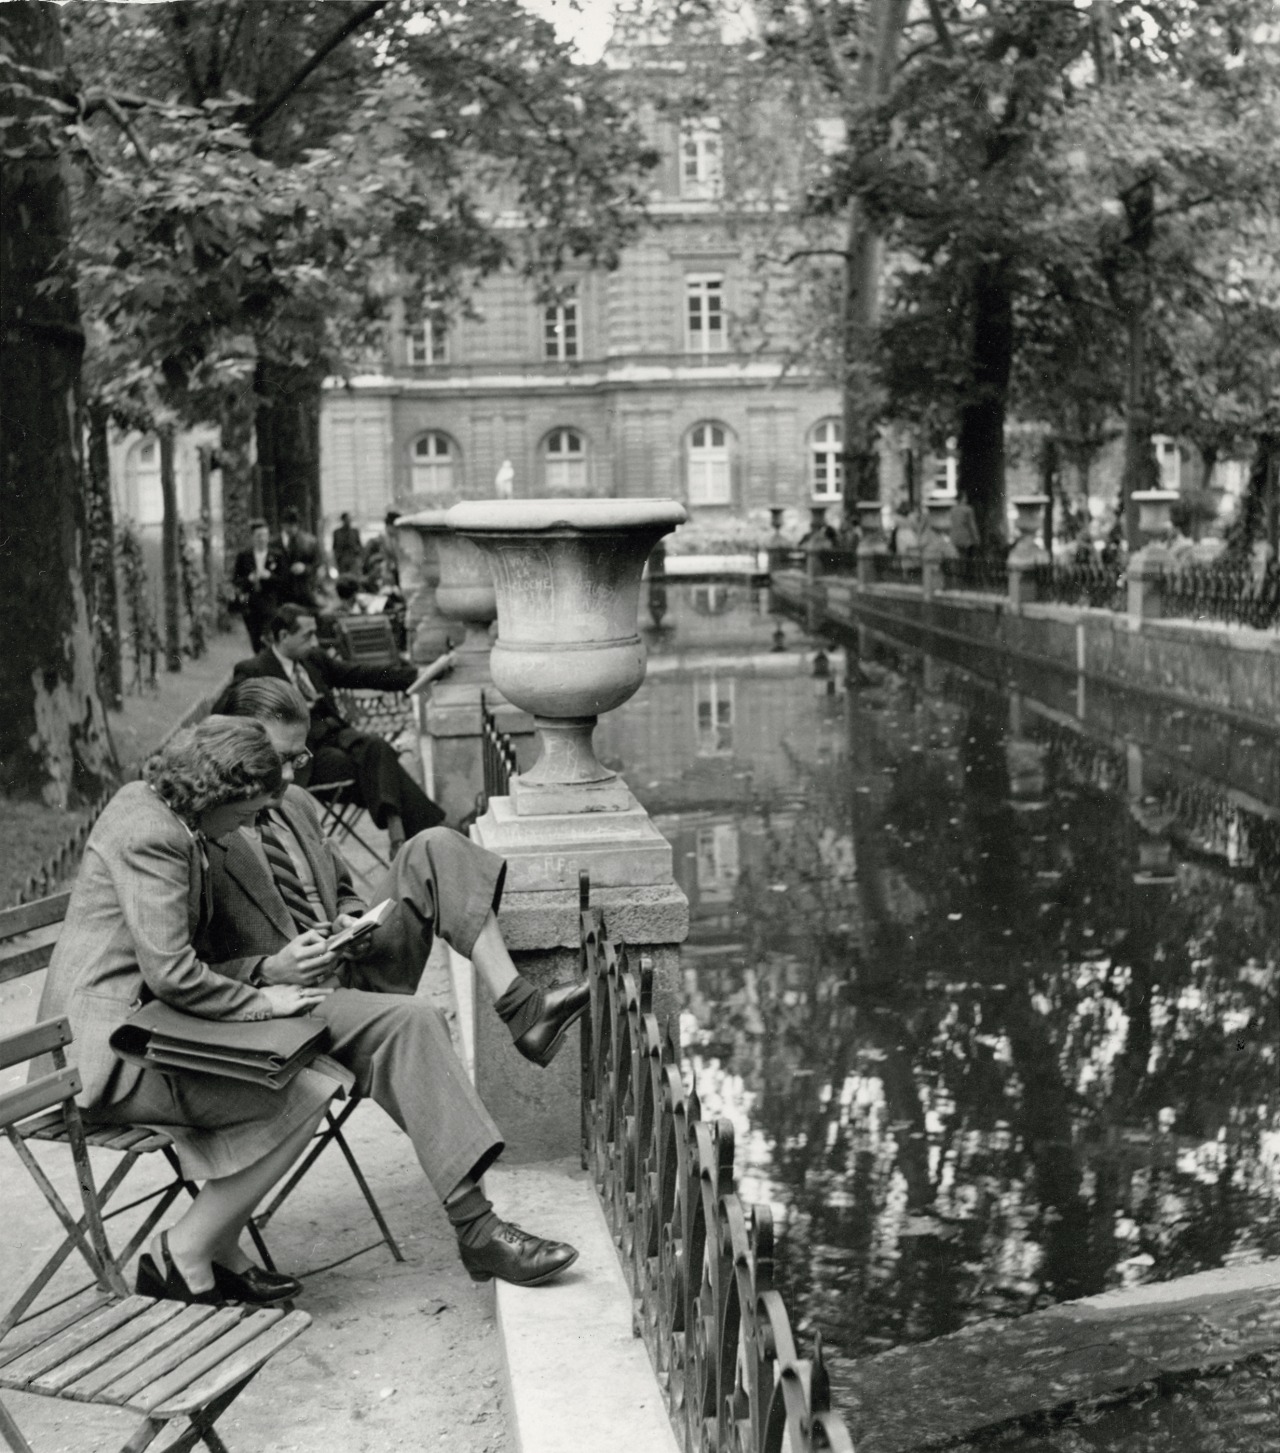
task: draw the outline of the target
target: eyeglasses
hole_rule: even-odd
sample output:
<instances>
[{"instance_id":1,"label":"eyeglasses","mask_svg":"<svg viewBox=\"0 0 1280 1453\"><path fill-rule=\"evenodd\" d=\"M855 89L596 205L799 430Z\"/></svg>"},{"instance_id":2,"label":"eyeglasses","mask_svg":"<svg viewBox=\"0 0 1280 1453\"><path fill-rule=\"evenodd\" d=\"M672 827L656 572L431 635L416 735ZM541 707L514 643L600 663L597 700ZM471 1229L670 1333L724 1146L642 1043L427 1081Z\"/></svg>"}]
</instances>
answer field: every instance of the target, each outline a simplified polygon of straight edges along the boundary
<instances>
[{"instance_id":1,"label":"eyeglasses","mask_svg":"<svg viewBox=\"0 0 1280 1453\"><path fill-rule=\"evenodd\" d=\"M289 766L296 771L302 771L313 759L313 753L308 749L303 749L299 753L281 758L282 763Z\"/></svg>"}]
</instances>

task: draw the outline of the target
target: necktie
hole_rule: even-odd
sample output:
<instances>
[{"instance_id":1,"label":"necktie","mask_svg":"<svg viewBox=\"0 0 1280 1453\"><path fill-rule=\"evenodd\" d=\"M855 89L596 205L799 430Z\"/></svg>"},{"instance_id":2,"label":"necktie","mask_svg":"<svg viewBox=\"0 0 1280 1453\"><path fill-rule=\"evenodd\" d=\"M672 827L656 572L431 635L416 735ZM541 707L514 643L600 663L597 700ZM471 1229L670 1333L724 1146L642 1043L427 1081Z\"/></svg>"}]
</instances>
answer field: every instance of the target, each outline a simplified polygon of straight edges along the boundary
<instances>
[{"instance_id":1,"label":"necktie","mask_svg":"<svg viewBox=\"0 0 1280 1453\"><path fill-rule=\"evenodd\" d=\"M258 823L261 841L276 887L301 932L319 925L319 920L307 896L304 884L297 874L292 857L271 822L264 816Z\"/></svg>"},{"instance_id":2,"label":"necktie","mask_svg":"<svg viewBox=\"0 0 1280 1453\"><path fill-rule=\"evenodd\" d=\"M293 680L295 685L309 705L313 705L318 699L319 694L308 673L296 660L293 666Z\"/></svg>"}]
</instances>

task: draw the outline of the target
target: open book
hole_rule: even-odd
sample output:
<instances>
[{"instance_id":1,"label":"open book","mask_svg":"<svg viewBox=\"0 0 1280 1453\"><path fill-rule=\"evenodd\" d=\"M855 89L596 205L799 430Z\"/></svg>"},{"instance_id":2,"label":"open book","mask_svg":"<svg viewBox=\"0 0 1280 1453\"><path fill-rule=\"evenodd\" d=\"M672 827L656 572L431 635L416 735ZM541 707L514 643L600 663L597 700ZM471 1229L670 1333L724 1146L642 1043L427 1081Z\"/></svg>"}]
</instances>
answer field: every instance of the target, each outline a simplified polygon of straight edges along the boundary
<instances>
[{"instance_id":1,"label":"open book","mask_svg":"<svg viewBox=\"0 0 1280 1453\"><path fill-rule=\"evenodd\" d=\"M393 900L386 898L371 908L353 924L328 938L326 947L332 952L339 952L374 931L390 914L394 906Z\"/></svg>"}]
</instances>

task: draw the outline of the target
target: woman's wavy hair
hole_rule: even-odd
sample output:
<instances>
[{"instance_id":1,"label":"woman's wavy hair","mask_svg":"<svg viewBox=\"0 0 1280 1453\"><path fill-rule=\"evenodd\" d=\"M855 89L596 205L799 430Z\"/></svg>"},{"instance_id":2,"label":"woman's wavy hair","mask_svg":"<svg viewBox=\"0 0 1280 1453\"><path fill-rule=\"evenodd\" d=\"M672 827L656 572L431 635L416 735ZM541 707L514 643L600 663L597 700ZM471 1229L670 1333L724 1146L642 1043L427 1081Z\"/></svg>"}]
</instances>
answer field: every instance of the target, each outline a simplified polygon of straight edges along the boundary
<instances>
[{"instance_id":1,"label":"woman's wavy hair","mask_svg":"<svg viewBox=\"0 0 1280 1453\"><path fill-rule=\"evenodd\" d=\"M251 719L212 715L194 727L177 732L144 766L144 778L156 793L194 829L201 813L209 808L279 792L282 781L282 764L260 722Z\"/></svg>"}]
</instances>

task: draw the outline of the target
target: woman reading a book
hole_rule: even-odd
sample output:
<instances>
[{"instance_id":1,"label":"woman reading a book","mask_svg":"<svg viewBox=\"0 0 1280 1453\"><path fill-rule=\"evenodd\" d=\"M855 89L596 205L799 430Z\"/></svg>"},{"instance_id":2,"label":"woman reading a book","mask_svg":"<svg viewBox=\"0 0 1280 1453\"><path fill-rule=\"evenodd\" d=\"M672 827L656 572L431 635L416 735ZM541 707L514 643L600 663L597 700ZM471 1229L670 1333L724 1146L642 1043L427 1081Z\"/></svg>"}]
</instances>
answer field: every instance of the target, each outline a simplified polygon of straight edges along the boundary
<instances>
[{"instance_id":1,"label":"woman reading a book","mask_svg":"<svg viewBox=\"0 0 1280 1453\"><path fill-rule=\"evenodd\" d=\"M257 721L213 716L193 729L179 732L145 766L145 781L127 784L112 798L90 834L42 997L39 1016L68 1015L74 1037L69 1053L84 1082L79 1101L88 1124L154 1126L172 1137L186 1177L205 1183L188 1210L139 1260L138 1293L201 1302L274 1302L298 1294L300 1283L252 1264L239 1240L254 1207L303 1153L339 1083L325 1071L304 1067L281 1089L198 1071L143 1068L116 1056L110 1038L141 1004L155 999L201 1020L254 1021L305 1014L330 991L285 983L256 987L219 973L198 958L192 943L211 908L205 840L218 840L252 820L280 791L282 766L265 730Z\"/></svg>"}]
</instances>

